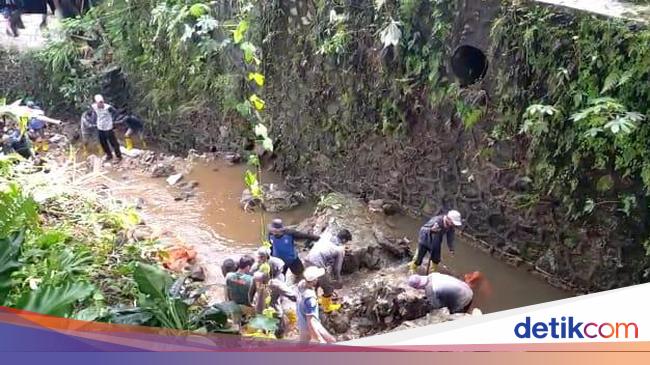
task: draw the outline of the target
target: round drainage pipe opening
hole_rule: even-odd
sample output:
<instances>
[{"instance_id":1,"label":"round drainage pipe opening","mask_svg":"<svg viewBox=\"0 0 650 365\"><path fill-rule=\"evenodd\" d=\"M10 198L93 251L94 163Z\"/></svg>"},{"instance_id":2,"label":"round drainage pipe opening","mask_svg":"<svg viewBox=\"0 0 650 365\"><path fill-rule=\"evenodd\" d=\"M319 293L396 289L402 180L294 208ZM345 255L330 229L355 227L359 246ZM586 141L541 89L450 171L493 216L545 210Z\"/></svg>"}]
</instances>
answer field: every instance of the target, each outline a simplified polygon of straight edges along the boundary
<instances>
[{"instance_id":1,"label":"round drainage pipe opening","mask_svg":"<svg viewBox=\"0 0 650 365\"><path fill-rule=\"evenodd\" d=\"M488 61L483 51L475 47L467 45L462 45L456 49L452 58L452 71L459 80L462 87L476 83L484 77L487 71L488 65Z\"/></svg>"}]
</instances>

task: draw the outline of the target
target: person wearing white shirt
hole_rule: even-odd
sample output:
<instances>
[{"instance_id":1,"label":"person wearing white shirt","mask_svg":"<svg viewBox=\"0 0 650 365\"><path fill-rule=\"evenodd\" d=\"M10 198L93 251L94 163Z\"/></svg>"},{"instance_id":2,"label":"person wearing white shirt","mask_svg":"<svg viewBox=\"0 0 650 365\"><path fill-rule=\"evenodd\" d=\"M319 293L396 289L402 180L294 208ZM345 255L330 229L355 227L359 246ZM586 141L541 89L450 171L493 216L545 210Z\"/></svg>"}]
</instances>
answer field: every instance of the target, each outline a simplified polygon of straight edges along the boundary
<instances>
[{"instance_id":1,"label":"person wearing white shirt","mask_svg":"<svg viewBox=\"0 0 650 365\"><path fill-rule=\"evenodd\" d=\"M115 109L110 105L104 102L104 98L100 95L95 95L94 99L95 103L91 105L91 110L94 115L98 132L99 141L106 155L105 161L110 161L113 157L112 147L118 162L122 160L122 157L119 144L115 135L114 130L113 116L115 115Z\"/></svg>"}]
</instances>

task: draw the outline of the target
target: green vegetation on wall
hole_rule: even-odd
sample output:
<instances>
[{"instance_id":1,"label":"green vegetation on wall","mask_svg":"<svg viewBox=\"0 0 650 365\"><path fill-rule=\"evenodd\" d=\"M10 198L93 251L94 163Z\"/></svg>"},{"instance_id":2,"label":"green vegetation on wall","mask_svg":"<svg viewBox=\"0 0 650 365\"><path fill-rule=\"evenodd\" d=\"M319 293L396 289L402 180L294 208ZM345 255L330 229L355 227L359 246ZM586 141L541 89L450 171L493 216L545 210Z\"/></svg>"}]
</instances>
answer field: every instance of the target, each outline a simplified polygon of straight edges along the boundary
<instances>
[{"instance_id":1,"label":"green vegetation on wall","mask_svg":"<svg viewBox=\"0 0 650 365\"><path fill-rule=\"evenodd\" d=\"M45 97L50 105L61 105L63 100L78 112L88 104L93 94L102 91L102 76L108 66L118 66L128 77L131 94L128 104L146 117L147 126L158 131L155 136L170 149L194 148L199 138L208 139L211 131L217 131L221 123L210 125L204 121L220 122L249 112L250 106L244 97L251 85L245 78L249 70L254 72L260 50L252 44L258 41L260 23L252 20L245 24L252 29L239 29L241 14L253 13L246 17L257 19L260 9L249 2L237 1L227 4L215 4L204 1L141 1L111 0L94 7L82 18L64 20L63 33L52 38L44 50L37 52L36 58L50 77L42 86L50 93ZM234 40L233 34L247 32L253 38L243 42ZM205 133L191 135L187 130L204 123ZM127 93L127 89L110 91Z\"/></svg>"},{"instance_id":2,"label":"green vegetation on wall","mask_svg":"<svg viewBox=\"0 0 650 365\"><path fill-rule=\"evenodd\" d=\"M650 114L650 85L647 81L650 74L650 31L638 25L614 19L604 19L584 14L567 14L542 6L519 7L509 6L494 24L492 32L495 56L508 66L499 71L497 92L503 117L492 133L495 139L508 139L528 147L529 171L540 195L560 199L567 210L569 219L588 218L598 206L605 213L623 217L630 224L628 228L639 242L647 238L646 216L648 209L647 195L650 191L650 147L647 143L650 133L647 118Z\"/></svg>"}]
</instances>

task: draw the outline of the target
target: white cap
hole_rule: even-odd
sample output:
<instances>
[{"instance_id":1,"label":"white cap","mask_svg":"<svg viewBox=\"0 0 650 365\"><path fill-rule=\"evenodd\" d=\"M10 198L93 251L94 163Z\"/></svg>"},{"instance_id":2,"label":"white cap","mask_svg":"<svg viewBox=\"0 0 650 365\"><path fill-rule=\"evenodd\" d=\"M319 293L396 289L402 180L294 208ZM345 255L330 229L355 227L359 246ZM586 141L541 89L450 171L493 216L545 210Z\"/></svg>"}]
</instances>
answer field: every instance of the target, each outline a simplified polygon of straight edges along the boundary
<instances>
[{"instance_id":1,"label":"white cap","mask_svg":"<svg viewBox=\"0 0 650 365\"><path fill-rule=\"evenodd\" d=\"M104 99L102 95L98 94L94 96L94 98L95 102L99 103L100 102L104 102Z\"/></svg>"},{"instance_id":2,"label":"white cap","mask_svg":"<svg viewBox=\"0 0 650 365\"><path fill-rule=\"evenodd\" d=\"M454 226L462 226L461 215L458 211L454 210L450 210L447 214L447 216L452 222Z\"/></svg>"},{"instance_id":3,"label":"white cap","mask_svg":"<svg viewBox=\"0 0 650 365\"><path fill-rule=\"evenodd\" d=\"M314 266L309 266L311 267L306 268L303 274L304 277L306 281L310 281L311 282L315 281L319 278L325 274L325 269Z\"/></svg>"}]
</instances>

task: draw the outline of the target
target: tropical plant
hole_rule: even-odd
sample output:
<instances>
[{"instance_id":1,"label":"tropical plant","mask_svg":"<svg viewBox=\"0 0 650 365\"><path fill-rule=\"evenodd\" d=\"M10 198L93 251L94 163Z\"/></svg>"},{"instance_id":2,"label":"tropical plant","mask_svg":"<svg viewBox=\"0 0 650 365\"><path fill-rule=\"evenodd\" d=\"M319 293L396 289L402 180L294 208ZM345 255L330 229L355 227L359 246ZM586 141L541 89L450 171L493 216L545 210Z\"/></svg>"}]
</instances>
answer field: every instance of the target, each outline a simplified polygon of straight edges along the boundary
<instances>
[{"instance_id":1,"label":"tropical plant","mask_svg":"<svg viewBox=\"0 0 650 365\"><path fill-rule=\"evenodd\" d=\"M154 320L162 327L183 330L188 330L192 328L189 319L188 305L179 296L185 276L174 281L170 275L166 271L159 267L141 263L136 266L134 274L134 279L141 294L139 301L139 306L151 313Z\"/></svg>"},{"instance_id":2,"label":"tropical plant","mask_svg":"<svg viewBox=\"0 0 650 365\"><path fill-rule=\"evenodd\" d=\"M7 185L0 185L0 239L6 238L11 234L24 229L33 227L37 222L37 206L33 199L22 192L18 185L14 183L10 183Z\"/></svg>"},{"instance_id":3,"label":"tropical plant","mask_svg":"<svg viewBox=\"0 0 650 365\"><path fill-rule=\"evenodd\" d=\"M57 287L51 286L42 286L35 290L25 293L19 300L16 305L18 308L39 313L62 317L69 316L72 312L73 308L73 304L90 296L95 290L93 286L87 283L79 282L74 282L70 280L65 282L63 285Z\"/></svg>"},{"instance_id":4,"label":"tropical plant","mask_svg":"<svg viewBox=\"0 0 650 365\"><path fill-rule=\"evenodd\" d=\"M11 274L19 269L21 265L18 261L20 248L24 240L24 231L19 231L0 239L0 304L4 306L5 300L11 289L12 285Z\"/></svg>"}]
</instances>

